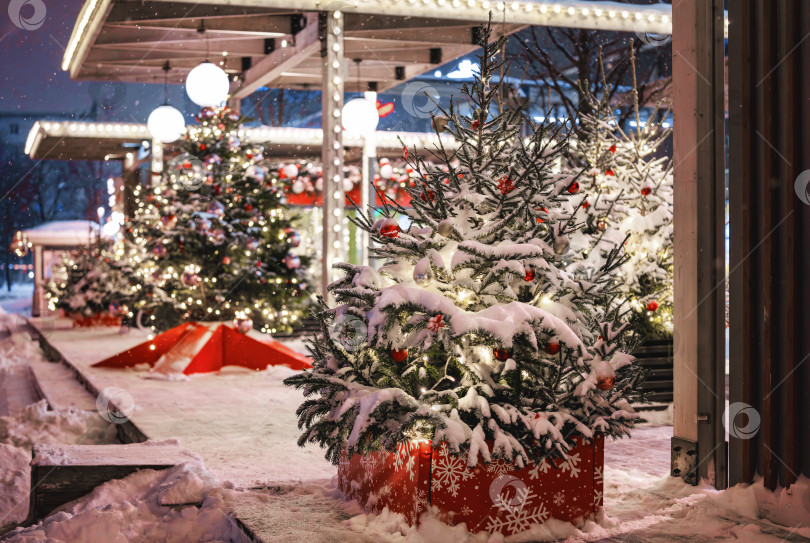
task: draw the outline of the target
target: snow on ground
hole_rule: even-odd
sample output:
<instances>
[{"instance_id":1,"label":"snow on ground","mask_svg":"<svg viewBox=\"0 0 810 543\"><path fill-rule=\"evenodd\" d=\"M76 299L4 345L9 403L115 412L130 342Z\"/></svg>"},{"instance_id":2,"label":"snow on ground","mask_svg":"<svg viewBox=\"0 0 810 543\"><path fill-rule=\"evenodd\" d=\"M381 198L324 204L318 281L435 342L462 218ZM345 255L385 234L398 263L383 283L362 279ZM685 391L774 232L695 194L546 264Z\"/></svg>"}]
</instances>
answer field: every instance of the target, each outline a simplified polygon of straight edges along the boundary
<instances>
[{"instance_id":1,"label":"snow on ground","mask_svg":"<svg viewBox=\"0 0 810 543\"><path fill-rule=\"evenodd\" d=\"M10 291L4 286L0 288L0 312L12 314L30 315L32 302L33 290L33 283L13 284Z\"/></svg>"},{"instance_id":2,"label":"snow on ground","mask_svg":"<svg viewBox=\"0 0 810 543\"><path fill-rule=\"evenodd\" d=\"M124 543L130 541L144 543L218 542L249 543L237 527L227 516L227 490L221 488L200 462L189 462L164 471L142 470L122 479L102 484L87 496L67 504L38 524L25 528L20 528L8 535L8 540L16 543L43 542L62 543Z\"/></svg>"},{"instance_id":3,"label":"snow on ground","mask_svg":"<svg viewBox=\"0 0 810 543\"><path fill-rule=\"evenodd\" d=\"M143 340L135 333L123 336L115 330L68 332L53 329L52 335L66 334L68 349L96 388L116 386L132 395L135 411L131 418L154 439L178 437L183 445L200 454L206 464L194 462L162 472L146 471L98 487L93 493L66 506L37 525L15 532L9 542L38 541L84 543L175 541L243 541L227 515L233 511L267 542L375 542L422 543L433 542L498 543L503 537L467 533L464 526L448 527L428 514L419 527L410 527L394 514L367 515L353 502L344 502L335 486L335 469L316 447L298 448L295 411L303 397L280 382L292 371L278 366L259 373L231 367L217 374L193 376L186 381L150 380L146 371L89 368L108 351L123 350ZM810 481L803 479L789 491L767 492L760 483L719 492L706 485L692 487L668 476L672 427L657 424L671 416L669 409L647 418L650 422L634 430L632 438L605 443L605 517L578 527L555 521L507 541L537 541L561 538L570 541L684 542L723 541L772 542L810 538ZM9 505L27 492L31 442L51 439L69 441L88 433L100 441L109 437L102 426L95 429L82 412L49 412L38 403L13 416L0 418L0 472L0 516L8 514ZM18 342L12 351L16 360L40 354L29 344L27 348ZM781 530L772 521L792 528Z\"/></svg>"}]
</instances>

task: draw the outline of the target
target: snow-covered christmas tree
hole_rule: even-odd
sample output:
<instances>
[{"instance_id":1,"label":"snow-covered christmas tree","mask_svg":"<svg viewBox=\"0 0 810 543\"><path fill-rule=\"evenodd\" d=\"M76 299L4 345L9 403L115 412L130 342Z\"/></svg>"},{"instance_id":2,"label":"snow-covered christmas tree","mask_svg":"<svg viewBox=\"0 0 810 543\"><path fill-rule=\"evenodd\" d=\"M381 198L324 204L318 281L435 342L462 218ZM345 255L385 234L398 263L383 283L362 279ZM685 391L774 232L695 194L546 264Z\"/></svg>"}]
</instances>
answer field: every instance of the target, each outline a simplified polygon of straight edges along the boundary
<instances>
[{"instance_id":1,"label":"snow-covered christmas tree","mask_svg":"<svg viewBox=\"0 0 810 543\"><path fill-rule=\"evenodd\" d=\"M635 115L629 129L619 126L606 94L600 98L588 96L593 103L593 114L582 117L571 155L572 166L585 169L581 185L588 198L577 219L585 223L584 228L572 238L572 249L583 257L572 262L568 269L574 274L603 266L613 249L622 244L628 260L615 270L618 289L628 301L634 330L643 337L666 337L672 333L673 274L672 246L673 240L673 178L670 158L660 155L661 146L669 138L671 131L663 126L668 113L655 108L644 122L639 113L637 86L634 81L633 90L629 95ZM631 60L632 73L635 78L635 61Z\"/></svg>"},{"instance_id":2,"label":"snow-covered christmas tree","mask_svg":"<svg viewBox=\"0 0 810 543\"><path fill-rule=\"evenodd\" d=\"M133 307L138 323L162 330L188 320L234 320L241 331L253 327L269 333L291 329L302 317L309 301L305 271L307 258L295 253L301 237L292 227L291 211L285 204L285 193L276 171L269 168L262 155L262 147L240 142L240 127L245 119L225 108L204 108L199 115L199 126L190 129L182 145L182 153L168 161L163 183L139 193L138 212L125 225L125 239L118 255L136 268L138 298Z\"/></svg>"},{"instance_id":3,"label":"snow-covered christmas tree","mask_svg":"<svg viewBox=\"0 0 810 543\"><path fill-rule=\"evenodd\" d=\"M380 268L339 264L346 275L329 286L338 304L317 314L324 334L311 344L314 368L285 380L309 396L297 411L303 433L298 443L315 442L326 448L326 456L336 464L345 449L351 454L386 449L414 439L431 439L435 448L446 445L451 453L465 455L468 466L499 457L525 466L529 460L563 455L577 437L589 438L599 433L618 437L628 433L636 417L629 402L640 395L640 373L628 351L628 325L618 321L610 272L622 262L617 249L603 267L582 280L565 271L563 256L576 223L573 213L583 202L573 189L578 176L553 170L569 143L556 129L532 123L526 138L522 109L496 109L502 87L491 80L503 63L496 55L504 43L489 44L487 31L476 82L462 89L473 116L459 115L456 101L434 122L462 142L458 152L435 151L445 164L431 168L406 148L403 153L419 174L419 182L411 189L412 209L384 207L378 220L371 212L357 222L373 237ZM401 230L394 215L406 213L412 222L408 230Z\"/></svg>"}]
</instances>

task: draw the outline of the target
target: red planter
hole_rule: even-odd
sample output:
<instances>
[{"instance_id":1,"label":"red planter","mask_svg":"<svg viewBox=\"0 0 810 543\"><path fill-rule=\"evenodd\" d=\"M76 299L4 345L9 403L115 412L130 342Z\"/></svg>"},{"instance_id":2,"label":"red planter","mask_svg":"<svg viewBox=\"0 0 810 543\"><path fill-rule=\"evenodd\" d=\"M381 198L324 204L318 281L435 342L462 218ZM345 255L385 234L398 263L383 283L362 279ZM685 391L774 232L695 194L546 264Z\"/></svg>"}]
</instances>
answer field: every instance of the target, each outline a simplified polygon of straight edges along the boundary
<instances>
[{"instance_id":1,"label":"red planter","mask_svg":"<svg viewBox=\"0 0 810 543\"><path fill-rule=\"evenodd\" d=\"M545 461L519 469L512 463L497 459L487 465L481 459L474 469L466 468L466 457L449 455L445 444L434 450L429 442L416 442L400 445L396 453L383 452L342 458L338 471L338 484L342 492L371 512L379 512L386 507L391 511L403 514L412 525L429 506L436 506L441 519L450 524L464 523L471 532L487 531L510 535L524 531L551 518L577 523L592 516L602 506L604 449L603 436L587 441L577 439L577 445L570 450L567 460Z\"/></svg>"},{"instance_id":2,"label":"red planter","mask_svg":"<svg viewBox=\"0 0 810 543\"><path fill-rule=\"evenodd\" d=\"M90 316L86 316L79 313L69 313L68 316L73 322L74 327L114 326L120 327L122 320L120 316L114 316L108 313L95 314Z\"/></svg>"}]
</instances>

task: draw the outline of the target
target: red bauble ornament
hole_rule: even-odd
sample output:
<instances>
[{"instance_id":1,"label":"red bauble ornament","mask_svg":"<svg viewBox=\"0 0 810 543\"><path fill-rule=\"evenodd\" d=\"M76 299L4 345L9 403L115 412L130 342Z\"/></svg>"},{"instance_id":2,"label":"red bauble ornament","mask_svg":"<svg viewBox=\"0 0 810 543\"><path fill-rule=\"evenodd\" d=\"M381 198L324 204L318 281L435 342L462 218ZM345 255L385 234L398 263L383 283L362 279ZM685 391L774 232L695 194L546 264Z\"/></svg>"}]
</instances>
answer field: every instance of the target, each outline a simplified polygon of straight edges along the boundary
<instances>
[{"instance_id":1,"label":"red bauble ornament","mask_svg":"<svg viewBox=\"0 0 810 543\"><path fill-rule=\"evenodd\" d=\"M192 166L190 162L185 162L183 165L184 168L187 169L191 169Z\"/></svg>"},{"instance_id":2,"label":"red bauble ornament","mask_svg":"<svg viewBox=\"0 0 810 543\"><path fill-rule=\"evenodd\" d=\"M471 128L474 129L478 129L480 124L479 121L480 120L475 119L471 124Z\"/></svg>"},{"instance_id":3,"label":"red bauble ornament","mask_svg":"<svg viewBox=\"0 0 810 543\"><path fill-rule=\"evenodd\" d=\"M536 222L539 223L544 223L545 221L546 220L539 217L536 217ZM542 211L548 214L548 209L544 207L539 210Z\"/></svg>"},{"instance_id":4,"label":"red bauble ornament","mask_svg":"<svg viewBox=\"0 0 810 543\"><path fill-rule=\"evenodd\" d=\"M652 189L649 187L643 187L641 190L641 194L644 196L648 196L650 193L651 195Z\"/></svg>"},{"instance_id":5,"label":"red bauble ornament","mask_svg":"<svg viewBox=\"0 0 810 543\"><path fill-rule=\"evenodd\" d=\"M579 190L580 187L578 182L574 181L568 188L567 191L572 194L576 194Z\"/></svg>"},{"instance_id":6,"label":"red bauble ornament","mask_svg":"<svg viewBox=\"0 0 810 543\"><path fill-rule=\"evenodd\" d=\"M582 207L583 209L587 209L590 205L588 201L587 200L583 202Z\"/></svg>"},{"instance_id":7,"label":"red bauble ornament","mask_svg":"<svg viewBox=\"0 0 810 543\"><path fill-rule=\"evenodd\" d=\"M493 352L494 357L499 361L504 361L508 360L511 356L511 352L505 349L495 348L494 347Z\"/></svg>"},{"instance_id":8,"label":"red bauble ornament","mask_svg":"<svg viewBox=\"0 0 810 543\"><path fill-rule=\"evenodd\" d=\"M609 377L599 378L596 386L601 390L605 391L609 390L613 388L615 383L615 377L611 376Z\"/></svg>"},{"instance_id":9,"label":"red bauble ornament","mask_svg":"<svg viewBox=\"0 0 810 543\"><path fill-rule=\"evenodd\" d=\"M213 188L213 193L218 196L221 195L222 191L222 187L219 185L214 185Z\"/></svg>"},{"instance_id":10,"label":"red bauble ornament","mask_svg":"<svg viewBox=\"0 0 810 543\"><path fill-rule=\"evenodd\" d=\"M514 190L514 184L512 180L507 177L502 177L499 181L497 186L500 192L504 195L508 194Z\"/></svg>"},{"instance_id":11,"label":"red bauble ornament","mask_svg":"<svg viewBox=\"0 0 810 543\"><path fill-rule=\"evenodd\" d=\"M245 209L248 213L249 212L253 210L253 206L251 204L247 204L245 207Z\"/></svg>"},{"instance_id":12,"label":"red bauble ornament","mask_svg":"<svg viewBox=\"0 0 810 543\"><path fill-rule=\"evenodd\" d=\"M544 350L547 354L551 355L555 355L559 353L560 351L560 344L556 342L549 342L544 345Z\"/></svg>"},{"instance_id":13,"label":"red bauble ornament","mask_svg":"<svg viewBox=\"0 0 810 543\"><path fill-rule=\"evenodd\" d=\"M397 238L400 232L400 227L396 224L384 224L380 229L380 234L385 237L392 238Z\"/></svg>"},{"instance_id":14,"label":"red bauble ornament","mask_svg":"<svg viewBox=\"0 0 810 543\"><path fill-rule=\"evenodd\" d=\"M605 173L606 176L615 176L615 174L613 170L611 169L607 169Z\"/></svg>"},{"instance_id":15,"label":"red bauble ornament","mask_svg":"<svg viewBox=\"0 0 810 543\"><path fill-rule=\"evenodd\" d=\"M615 144L614 144L610 146L609 151L612 153L616 153L616 151L617 149Z\"/></svg>"},{"instance_id":16,"label":"red bauble ornament","mask_svg":"<svg viewBox=\"0 0 810 543\"><path fill-rule=\"evenodd\" d=\"M646 309L651 312L652 312L656 311L659 307L659 305L656 300L652 300L646 305Z\"/></svg>"},{"instance_id":17,"label":"red bauble ornament","mask_svg":"<svg viewBox=\"0 0 810 543\"><path fill-rule=\"evenodd\" d=\"M396 362L401 363L405 361L407 357L407 349L391 349L391 355L392 359Z\"/></svg>"},{"instance_id":18,"label":"red bauble ornament","mask_svg":"<svg viewBox=\"0 0 810 543\"><path fill-rule=\"evenodd\" d=\"M229 256L225 256L222 260L222 261L224 265L228 265L231 263L231 259Z\"/></svg>"},{"instance_id":19,"label":"red bauble ornament","mask_svg":"<svg viewBox=\"0 0 810 543\"><path fill-rule=\"evenodd\" d=\"M421 193L420 198L423 202L427 202L429 198L430 201L434 201L435 197L435 192L431 190L427 190L429 191L423 192Z\"/></svg>"},{"instance_id":20,"label":"red bauble ornament","mask_svg":"<svg viewBox=\"0 0 810 543\"><path fill-rule=\"evenodd\" d=\"M534 281L536 274L534 268L530 266L527 267L525 267L525 272L524 279L527 283L528 282Z\"/></svg>"},{"instance_id":21,"label":"red bauble ornament","mask_svg":"<svg viewBox=\"0 0 810 543\"><path fill-rule=\"evenodd\" d=\"M203 143L201 144L200 145L200 150L203 151L206 149L206 145Z\"/></svg>"},{"instance_id":22,"label":"red bauble ornament","mask_svg":"<svg viewBox=\"0 0 810 543\"><path fill-rule=\"evenodd\" d=\"M261 260L256 262L256 267L259 268L261 268L262 264Z\"/></svg>"}]
</instances>

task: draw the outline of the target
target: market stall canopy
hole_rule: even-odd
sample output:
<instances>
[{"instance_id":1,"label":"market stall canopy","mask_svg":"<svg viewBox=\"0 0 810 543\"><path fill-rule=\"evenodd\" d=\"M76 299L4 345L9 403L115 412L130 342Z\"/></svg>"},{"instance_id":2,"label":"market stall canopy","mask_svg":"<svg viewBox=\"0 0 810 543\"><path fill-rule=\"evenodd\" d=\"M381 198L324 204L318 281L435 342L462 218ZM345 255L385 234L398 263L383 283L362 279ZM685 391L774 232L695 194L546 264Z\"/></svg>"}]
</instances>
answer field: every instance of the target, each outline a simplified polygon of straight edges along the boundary
<instances>
[{"instance_id":1,"label":"market stall canopy","mask_svg":"<svg viewBox=\"0 0 810 543\"><path fill-rule=\"evenodd\" d=\"M86 0L64 53L62 67L73 79L116 80L126 82L163 82L165 62L170 63L169 81L182 84L188 72L208 56L236 80L231 87L234 98L244 98L262 86L283 88L320 89L322 76L318 24L318 11L340 11L345 17L345 58L362 61L359 71L352 67L346 75L345 91L385 90L475 50L478 27L492 13L496 34L511 34L529 25L559 26L655 33L671 33L671 6L571 0L550 3L534 1L492 2L485 0L352 0L323 0L231 0L224 6L220 0L187 1L169 0Z\"/></svg>"},{"instance_id":2,"label":"market stall canopy","mask_svg":"<svg viewBox=\"0 0 810 543\"><path fill-rule=\"evenodd\" d=\"M99 232L99 226L96 222L83 220L74 221L55 221L44 223L36 227L22 231L25 240L32 245L54 248L63 247L75 247L88 244L96 240Z\"/></svg>"},{"instance_id":3,"label":"market stall canopy","mask_svg":"<svg viewBox=\"0 0 810 543\"><path fill-rule=\"evenodd\" d=\"M106 160L132 151L150 138L145 124L130 123L66 122L36 121L29 134L25 151L32 159L85 160ZM243 130L243 134L249 141L263 145L268 156L281 159L320 156L323 137L322 129L262 126ZM459 144L450 136L439 137L434 134L422 133L378 131L376 137L377 147L382 150L395 150L398 155L404 144L415 150L432 150L439 142L447 149L455 149ZM346 134L343 141L345 146L354 149L354 154L350 150L348 160L355 154L358 158L362 140L358 137ZM166 144L167 149L171 149L173 144Z\"/></svg>"}]
</instances>

